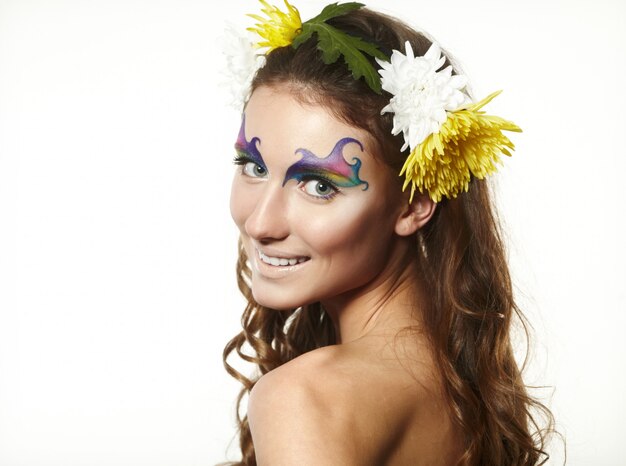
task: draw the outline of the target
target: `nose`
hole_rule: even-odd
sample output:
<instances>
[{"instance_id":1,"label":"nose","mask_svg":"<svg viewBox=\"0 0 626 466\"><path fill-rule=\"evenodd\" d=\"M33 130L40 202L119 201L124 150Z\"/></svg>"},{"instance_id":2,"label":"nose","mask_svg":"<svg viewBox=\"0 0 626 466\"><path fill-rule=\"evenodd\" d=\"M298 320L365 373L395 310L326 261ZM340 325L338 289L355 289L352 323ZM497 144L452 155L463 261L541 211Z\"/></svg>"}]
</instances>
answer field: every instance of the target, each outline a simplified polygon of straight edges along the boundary
<instances>
[{"instance_id":1,"label":"nose","mask_svg":"<svg viewBox=\"0 0 626 466\"><path fill-rule=\"evenodd\" d=\"M289 227L287 215L287 206L285 189L281 185L269 182L265 187L260 195L257 199L253 210L245 222L245 232L252 238L260 242L265 243L283 239L289 235Z\"/></svg>"}]
</instances>

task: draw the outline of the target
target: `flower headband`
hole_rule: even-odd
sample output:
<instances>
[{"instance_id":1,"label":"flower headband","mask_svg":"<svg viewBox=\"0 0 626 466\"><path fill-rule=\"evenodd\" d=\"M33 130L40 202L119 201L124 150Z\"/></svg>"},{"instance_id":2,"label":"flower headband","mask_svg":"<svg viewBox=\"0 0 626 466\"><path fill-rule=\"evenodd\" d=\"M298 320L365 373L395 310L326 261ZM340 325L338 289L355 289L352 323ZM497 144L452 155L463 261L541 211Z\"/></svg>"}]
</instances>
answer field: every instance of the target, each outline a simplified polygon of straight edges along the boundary
<instances>
[{"instance_id":1,"label":"flower headband","mask_svg":"<svg viewBox=\"0 0 626 466\"><path fill-rule=\"evenodd\" d=\"M465 89L467 82L466 76L452 74L452 66L441 69L446 60L437 44L433 43L425 55L416 57L409 42L405 43L405 54L395 49L389 58L374 45L337 29L326 22L331 19L361 8L363 4L353 2L327 5L319 15L303 23L297 9L285 0L286 12L261 0L264 7L261 11L267 16L251 15L258 23L247 31L255 33L263 39L255 44L242 38L230 42L229 46L238 45L239 52L232 50L227 64L241 104L249 98L251 82L257 70L265 64L265 55L278 47L291 46L296 48L315 34L324 64L332 64L342 57L355 79L363 79L374 92L381 94L383 90L392 95L389 104L381 109L381 113L393 112L393 135L403 134L404 140L403 151L409 148L410 152L399 174L405 176L403 191L411 184L410 202L416 190L427 193L433 201L438 202L444 197L453 198L468 189L471 176L481 179L494 172L502 154L509 156L515 145L501 131L521 132L520 128L511 122L496 116L487 115L481 109L501 92L496 92L473 104ZM376 71L367 55L372 56L381 68Z\"/></svg>"}]
</instances>

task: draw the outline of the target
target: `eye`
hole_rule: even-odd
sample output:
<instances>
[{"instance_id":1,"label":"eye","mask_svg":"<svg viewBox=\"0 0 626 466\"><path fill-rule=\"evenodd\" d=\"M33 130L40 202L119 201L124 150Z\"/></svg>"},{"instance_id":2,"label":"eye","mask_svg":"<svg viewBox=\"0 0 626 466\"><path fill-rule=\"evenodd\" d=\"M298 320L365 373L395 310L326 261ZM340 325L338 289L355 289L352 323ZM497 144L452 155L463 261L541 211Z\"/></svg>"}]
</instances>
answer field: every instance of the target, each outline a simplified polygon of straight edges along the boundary
<instances>
[{"instance_id":1,"label":"eye","mask_svg":"<svg viewBox=\"0 0 626 466\"><path fill-rule=\"evenodd\" d=\"M252 177L258 178L265 177L268 171L262 166L254 162L248 162L243 165L242 172L246 175Z\"/></svg>"},{"instance_id":2,"label":"eye","mask_svg":"<svg viewBox=\"0 0 626 466\"><path fill-rule=\"evenodd\" d=\"M311 179L304 182L303 188L306 193L312 196L325 199L330 199L336 195L339 190L331 183L327 181L318 179Z\"/></svg>"},{"instance_id":3,"label":"eye","mask_svg":"<svg viewBox=\"0 0 626 466\"><path fill-rule=\"evenodd\" d=\"M244 154L238 153L233 160L233 163L242 167L241 171L244 175L255 178L262 178L267 176L267 170L262 163L258 163L250 157Z\"/></svg>"}]
</instances>

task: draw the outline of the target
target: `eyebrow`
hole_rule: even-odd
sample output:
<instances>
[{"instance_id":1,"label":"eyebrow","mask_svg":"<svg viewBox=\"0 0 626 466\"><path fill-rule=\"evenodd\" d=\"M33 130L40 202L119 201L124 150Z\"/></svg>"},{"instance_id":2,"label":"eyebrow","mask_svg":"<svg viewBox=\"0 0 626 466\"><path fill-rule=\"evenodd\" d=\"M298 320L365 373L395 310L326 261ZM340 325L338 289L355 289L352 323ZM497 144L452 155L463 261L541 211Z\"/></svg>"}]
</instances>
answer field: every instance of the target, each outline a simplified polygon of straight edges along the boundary
<instances>
[{"instance_id":1,"label":"eyebrow","mask_svg":"<svg viewBox=\"0 0 626 466\"><path fill-rule=\"evenodd\" d=\"M364 184L363 190L367 190L369 185L368 182L361 180L358 174L362 163L360 159L356 157L352 158L353 164L347 163L343 156L343 150L346 145L353 143L357 144L362 151L364 150L361 142L353 138L346 137L339 140L335 145L330 154L325 157L319 157L309 150L304 148L300 148L295 151L296 154L302 154L302 158L289 167L282 184L284 186L289 180L294 179L299 182L303 180L314 178L321 178L330 182L340 187L352 187Z\"/></svg>"},{"instance_id":2,"label":"eyebrow","mask_svg":"<svg viewBox=\"0 0 626 466\"><path fill-rule=\"evenodd\" d=\"M237 158L244 159L248 159L266 169L266 165L260 152L257 145L260 141L260 138L254 136L249 142L246 138L245 131L245 114L242 119L242 123L240 129L235 145L235 149L237 153Z\"/></svg>"}]
</instances>

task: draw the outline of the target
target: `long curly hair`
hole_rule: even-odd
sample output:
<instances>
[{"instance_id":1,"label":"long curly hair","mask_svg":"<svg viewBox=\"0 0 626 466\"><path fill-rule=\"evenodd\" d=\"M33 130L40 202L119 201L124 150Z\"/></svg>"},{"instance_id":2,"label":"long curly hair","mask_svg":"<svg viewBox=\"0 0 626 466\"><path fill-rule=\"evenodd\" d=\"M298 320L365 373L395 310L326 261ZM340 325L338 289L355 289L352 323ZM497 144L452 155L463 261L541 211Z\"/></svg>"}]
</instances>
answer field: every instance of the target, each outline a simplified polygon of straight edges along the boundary
<instances>
[{"instance_id":1,"label":"long curly hair","mask_svg":"<svg viewBox=\"0 0 626 466\"><path fill-rule=\"evenodd\" d=\"M515 359L511 343L511 327L516 318L528 338L528 325L514 298L504 245L489 186L485 180L471 179L469 191L452 200L446 199L439 203L431 220L416 233L417 253L415 260L419 268L423 287L429 291L425 302L420 305L455 421L464 433L464 452L458 465L535 465L547 462L546 443L553 426L553 417L549 409L529 394ZM304 353L336 342L333 324L320 304L316 303L287 311L279 311L262 306L254 301L250 287L250 270L245 252L240 243L237 273L239 288L248 302L242 318L243 330L226 344L223 355L226 370L243 385L237 401L241 461L229 464L251 466L257 464L246 414L239 408L260 376ZM355 80L344 63L324 64L313 37L296 49L289 47L278 48L268 54L266 65L258 71L253 82L253 89L263 86L288 89L296 98L311 104L322 105L343 121L369 132L378 146L378 155L396 175L409 152L400 150L403 142L401 136L391 136L392 116L379 114L390 98L388 93L376 94L361 80ZM329 21L335 27L377 45L382 51L403 50L405 41L409 41L417 55L424 55L432 41L394 18L363 8ZM257 375L246 377L227 361L233 352L258 367Z\"/></svg>"}]
</instances>

